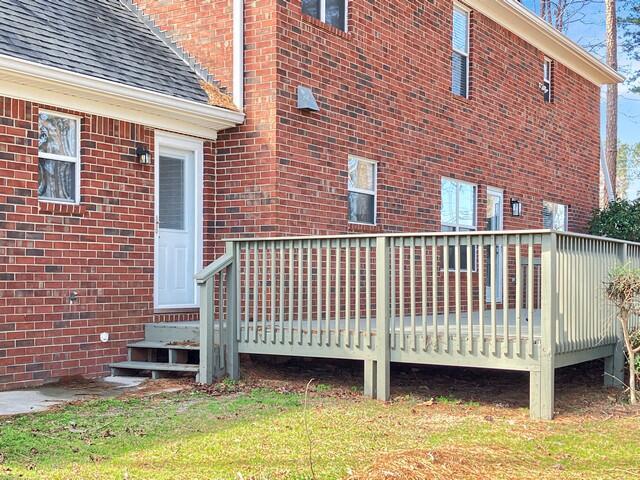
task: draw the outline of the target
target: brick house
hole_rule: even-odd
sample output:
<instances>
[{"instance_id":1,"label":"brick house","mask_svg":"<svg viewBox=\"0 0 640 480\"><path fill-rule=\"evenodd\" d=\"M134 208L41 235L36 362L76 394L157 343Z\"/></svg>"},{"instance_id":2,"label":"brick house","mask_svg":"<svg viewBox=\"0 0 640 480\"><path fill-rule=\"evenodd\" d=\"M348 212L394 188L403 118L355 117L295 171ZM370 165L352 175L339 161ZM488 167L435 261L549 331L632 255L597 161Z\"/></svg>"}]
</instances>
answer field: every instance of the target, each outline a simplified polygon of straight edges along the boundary
<instances>
[{"instance_id":1,"label":"brick house","mask_svg":"<svg viewBox=\"0 0 640 480\"><path fill-rule=\"evenodd\" d=\"M124 358L128 341L141 338L144 323L197 319L197 294L192 275L221 251L223 237L253 235L537 228L584 230L591 211L598 206L600 86L621 81L621 77L512 0L366 2L362 0L207 0L93 0L85 2L0 0L0 253L0 389L32 385L68 375L102 375L108 363Z\"/></svg>"}]
</instances>

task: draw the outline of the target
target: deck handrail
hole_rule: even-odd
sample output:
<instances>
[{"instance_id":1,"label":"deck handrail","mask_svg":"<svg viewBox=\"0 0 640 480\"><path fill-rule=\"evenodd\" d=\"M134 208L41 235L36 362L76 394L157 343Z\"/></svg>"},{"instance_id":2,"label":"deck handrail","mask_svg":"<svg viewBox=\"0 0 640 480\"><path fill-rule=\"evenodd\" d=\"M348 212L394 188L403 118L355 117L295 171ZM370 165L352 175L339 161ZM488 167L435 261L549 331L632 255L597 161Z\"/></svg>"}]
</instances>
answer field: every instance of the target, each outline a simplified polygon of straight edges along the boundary
<instances>
[{"instance_id":1,"label":"deck handrail","mask_svg":"<svg viewBox=\"0 0 640 480\"><path fill-rule=\"evenodd\" d=\"M226 268L233 263L233 253L226 252L225 254L218 258L213 262L196 274L195 278L198 285L201 285L218 273Z\"/></svg>"},{"instance_id":2,"label":"deck handrail","mask_svg":"<svg viewBox=\"0 0 640 480\"><path fill-rule=\"evenodd\" d=\"M606 240L610 242L624 244L640 246L640 242L635 242L609 237L573 232L553 230L551 229L519 229L515 230L494 231L488 230L466 231L438 232L439 231L396 232L392 233L362 234L311 235L303 236L257 236L253 237L225 238L223 242L290 241L307 240L311 239L316 240L332 240L380 237L392 238L397 237L441 237L486 236L494 235L498 233L506 233L515 235L542 234L557 233L558 235L601 240Z\"/></svg>"},{"instance_id":3,"label":"deck handrail","mask_svg":"<svg viewBox=\"0 0 640 480\"><path fill-rule=\"evenodd\" d=\"M553 373L556 367L587 359L610 357L620 338L615 325L615 313L602 288L614 266L627 263L640 267L640 243L554 230L534 229L526 230L439 232L240 238L226 241L226 253L195 276L200 289L201 355L201 381L210 382L219 367L235 378L238 374L238 353L248 353L358 359L365 362L365 393L383 400L389 397L389 362L427 363L475 366L529 371L531 375L532 413L536 418L550 418L553 414ZM617 351L607 367L618 378L621 355Z\"/></svg>"}]
</instances>

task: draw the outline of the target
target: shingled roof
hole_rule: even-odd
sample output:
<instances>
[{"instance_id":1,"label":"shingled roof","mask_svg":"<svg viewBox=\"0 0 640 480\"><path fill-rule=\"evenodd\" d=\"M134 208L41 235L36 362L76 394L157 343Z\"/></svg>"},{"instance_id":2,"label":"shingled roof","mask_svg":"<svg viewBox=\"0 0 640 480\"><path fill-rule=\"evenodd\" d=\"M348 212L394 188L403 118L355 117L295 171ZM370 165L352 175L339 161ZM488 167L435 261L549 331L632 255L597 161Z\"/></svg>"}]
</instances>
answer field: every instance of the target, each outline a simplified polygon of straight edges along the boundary
<instances>
[{"instance_id":1,"label":"shingled roof","mask_svg":"<svg viewBox=\"0 0 640 480\"><path fill-rule=\"evenodd\" d=\"M214 98L210 94L212 88L219 93L217 86L205 70L200 67L159 31L128 0L0 0L0 53L32 62L152 91L187 100L233 109L233 103Z\"/></svg>"}]
</instances>

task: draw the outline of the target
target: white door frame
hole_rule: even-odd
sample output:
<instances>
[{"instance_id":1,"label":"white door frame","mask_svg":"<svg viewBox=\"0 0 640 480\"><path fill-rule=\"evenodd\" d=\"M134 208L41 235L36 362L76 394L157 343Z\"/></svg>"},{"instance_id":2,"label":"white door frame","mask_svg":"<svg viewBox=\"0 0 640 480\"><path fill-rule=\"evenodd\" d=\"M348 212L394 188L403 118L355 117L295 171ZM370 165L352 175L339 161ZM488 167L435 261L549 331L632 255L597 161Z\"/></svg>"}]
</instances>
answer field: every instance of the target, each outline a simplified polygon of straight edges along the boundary
<instances>
[{"instance_id":1,"label":"white door frame","mask_svg":"<svg viewBox=\"0 0 640 480\"><path fill-rule=\"evenodd\" d=\"M155 131L154 154L154 295L154 309L168 310L172 309L195 308L199 306L199 289L195 287L195 278L193 279L194 285L194 300L193 304L177 305L166 305L158 306L158 294L156 269L158 260L159 196L159 174L160 152L163 147L192 151L194 156L195 190L194 204L196 209L195 215L194 256L194 273L200 272L203 264L203 140L162 131Z\"/></svg>"},{"instance_id":2,"label":"white door frame","mask_svg":"<svg viewBox=\"0 0 640 480\"><path fill-rule=\"evenodd\" d=\"M496 252L496 302L502 302L503 298L503 268L506 268L503 264L503 256L502 247L497 247ZM490 196L495 196L500 198L500 205L498 221L499 224L497 230L504 230L504 190L494 187L489 186L487 189L487 201ZM485 297L488 304L491 301L490 296L490 285L485 285Z\"/></svg>"}]
</instances>

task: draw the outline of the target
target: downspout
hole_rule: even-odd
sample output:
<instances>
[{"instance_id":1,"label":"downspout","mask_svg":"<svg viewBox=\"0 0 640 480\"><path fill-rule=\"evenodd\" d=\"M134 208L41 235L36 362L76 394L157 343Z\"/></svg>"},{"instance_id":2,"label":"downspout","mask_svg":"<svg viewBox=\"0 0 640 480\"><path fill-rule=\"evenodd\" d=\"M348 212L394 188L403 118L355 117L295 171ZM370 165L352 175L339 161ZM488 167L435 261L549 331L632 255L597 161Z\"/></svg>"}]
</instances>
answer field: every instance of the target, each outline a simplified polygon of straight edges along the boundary
<instances>
[{"instance_id":1,"label":"downspout","mask_svg":"<svg viewBox=\"0 0 640 480\"><path fill-rule=\"evenodd\" d=\"M603 175L605 185L607 193L608 202L611 202L615 200L615 196L614 196L609 168L606 159L604 147L601 143L600 148L600 164Z\"/></svg>"},{"instance_id":2,"label":"downspout","mask_svg":"<svg viewBox=\"0 0 640 480\"><path fill-rule=\"evenodd\" d=\"M233 83L232 90L234 103L241 113L244 109L244 0L233 0L233 77L232 81Z\"/></svg>"}]
</instances>

